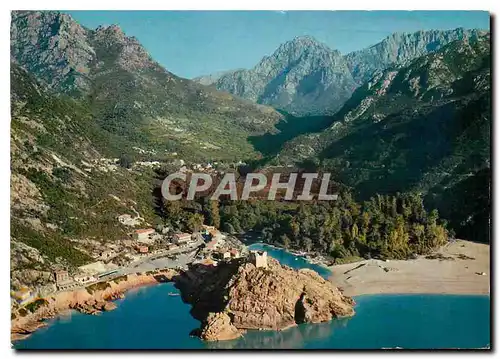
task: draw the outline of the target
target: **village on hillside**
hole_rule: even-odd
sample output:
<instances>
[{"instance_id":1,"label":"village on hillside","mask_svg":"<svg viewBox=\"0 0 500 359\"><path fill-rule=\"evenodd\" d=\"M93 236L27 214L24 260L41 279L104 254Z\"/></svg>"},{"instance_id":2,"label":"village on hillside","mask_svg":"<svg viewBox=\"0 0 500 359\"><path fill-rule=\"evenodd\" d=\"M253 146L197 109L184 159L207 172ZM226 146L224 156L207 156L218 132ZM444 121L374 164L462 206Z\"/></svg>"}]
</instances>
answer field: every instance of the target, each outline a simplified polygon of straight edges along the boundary
<instances>
[{"instance_id":1,"label":"village on hillside","mask_svg":"<svg viewBox=\"0 0 500 359\"><path fill-rule=\"evenodd\" d=\"M187 269L188 264L199 264L207 266L216 266L221 261L230 260L248 254L247 248L237 239L222 233L213 226L203 225L199 232L191 233L184 233L174 232L170 228L162 226L155 228L135 228L143 222L139 216L133 217L128 214L122 214L116 218L122 225L132 227L128 237L116 243L104 244L95 240L92 256L96 261L80 266L74 273L61 269L53 271L53 282L36 288L23 287L19 291L11 292L11 304L15 306L25 306L39 298L48 296L57 292L74 290L88 286L101 281L107 281L130 274L168 268Z\"/></svg>"},{"instance_id":2,"label":"village on hillside","mask_svg":"<svg viewBox=\"0 0 500 359\"><path fill-rule=\"evenodd\" d=\"M34 287L22 287L15 291L11 291L11 306L16 307L23 307L41 298L65 291L71 291L87 287L96 283L107 281L130 274L141 273L170 268L186 270L189 264L200 264L208 267L215 266L220 262L249 255L248 249L237 238L221 232L213 226L205 225L196 233L181 233L161 225L152 228L134 208L130 207L135 215L127 214L117 215L116 220L122 227L128 229L128 235L119 241L105 242L94 239L87 239L77 247L95 260L70 271L62 266L53 269L52 275L49 281ZM210 174L224 174L227 169L247 165L241 161L230 163L209 162L205 163L187 163L177 157L171 164L180 172L185 173L202 172ZM113 172L124 166L119 158L101 158L90 162L82 162L82 171L89 173L94 171ZM141 171L146 168L153 169L160 167L163 163L151 160L131 162L126 166L129 171ZM145 149L135 148L138 153L149 153ZM120 199L110 194L116 201ZM178 155L173 153L173 158Z\"/></svg>"}]
</instances>

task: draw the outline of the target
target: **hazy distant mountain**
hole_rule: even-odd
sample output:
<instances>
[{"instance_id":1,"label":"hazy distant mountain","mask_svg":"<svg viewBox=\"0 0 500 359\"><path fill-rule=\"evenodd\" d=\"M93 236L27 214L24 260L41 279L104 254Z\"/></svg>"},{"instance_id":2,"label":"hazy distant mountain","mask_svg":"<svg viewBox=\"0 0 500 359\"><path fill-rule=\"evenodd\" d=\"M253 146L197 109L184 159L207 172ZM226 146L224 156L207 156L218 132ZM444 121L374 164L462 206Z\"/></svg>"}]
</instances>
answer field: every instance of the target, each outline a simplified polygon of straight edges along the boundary
<instances>
[{"instance_id":1,"label":"hazy distant mountain","mask_svg":"<svg viewBox=\"0 0 500 359\"><path fill-rule=\"evenodd\" d=\"M325 45L308 36L296 38L283 44L270 56L266 56L253 68L249 70L236 70L214 78L212 82L206 77L196 79L201 83L214 85L217 89L222 90L257 103L271 105L276 108L281 109L293 114L303 114L319 112L335 112L350 96L356 86L345 61L339 51L332 50Z\"/></svg>"},{"instance_id":2,"label":"hazy distant mountain","mask_svg":"<svg viewBox=\"0 0 500 359\"><path fill-rule=\"evenodd\" d=\"M342 56L337 50L333 50L309 36L299 37L282 45L270 56L265 56L253 69L229 71L222 74L200 77L194 80L206 85L212 85L219 89L252 101L282 109L295 115L332 114L344 104L356 88L372 77L377 70L401 66L418 57L437 50L451 41L478 37L485 31L459 29L443 31L434 30L411 33L395 33L377 44L365 49Z\"/></svg>"},{"instance_id":3,"label":"hazy distant mountain","mask_svg":"<svg viewBox=\"0 0 500 359\"><path fill-rule=\"evenodd\" d=\"M479 30L468 30L461 28L443 31L439 30L421 31L410 33L394 33L379 43L365 49L349 53L345 57L353 77L360 85L371 78L376 70L383 70L391 66L398 65L402 65L418 57L440 49L445 45L456 40L469 39L473 39L487 32Z\"/></svg>"},{"instance_id":4,"label":"hazy distant mountain","mask_svg":"<svg viewBox=\"0 0 500 359\"><path fill-rule=\"evenodd\" d=\"M213 84L221 77L227 74L233 73L243 69L239 69L235 70L232 70L222 71L207 75L201 76L194 78L193 77L193 81L200 83L200 84L208 86Z\"/></svg>"},{"instance_id":5,"label":"hazy distant mountain","mask_svg":"<svg viewBox=\"0 0 500 359\"><path fill-rule=\"evenodd\" d=\"M273 126L282 116L271 108L255 104L177 76L169 72L154 60L134 37L127 37L118 26L99 27L93 30L81 26L68 15L49 11L25 12L12 12L11 37L11 58L55 92L67 94L84 101L91 108L96 120L104 130L117 136L116 150L123 151L134 146L153 148L158 152L178 152L186 158L214 158L220 157L239 158L256 155L247 139L249 135L273 130Z\"/></svg>"}]
</instances>

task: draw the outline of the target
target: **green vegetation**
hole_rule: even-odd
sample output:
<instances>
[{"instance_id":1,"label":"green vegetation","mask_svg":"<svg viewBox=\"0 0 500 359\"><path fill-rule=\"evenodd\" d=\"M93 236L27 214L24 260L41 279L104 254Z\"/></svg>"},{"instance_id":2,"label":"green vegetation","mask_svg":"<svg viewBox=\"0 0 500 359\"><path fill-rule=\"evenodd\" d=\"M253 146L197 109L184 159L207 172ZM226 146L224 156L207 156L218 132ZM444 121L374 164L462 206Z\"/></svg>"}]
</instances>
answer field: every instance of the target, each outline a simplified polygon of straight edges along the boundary
<instances>
[{"instance_id":1,"label":"green vegetation","mask_svg":"<svg viewBox=\"0 0 500 359\"><path fill-rule=\"evenodd\" d=\"M86 289L89 294L93 294L95 292L99 291L103 291L109 288L111 288L111 285L107 282L99 282L86 287Z\"/></svg>"},{"instance_id":2,"label":"green vegetation","mask_svg":"<svg viewBox=\"0 0 500 359\"><path fill-rule=\"evenodd\" d=\"M124 275L113 279L112 281L117 284L123 281L127 281L127 275Z\"/></svg>"},{"instance_id":3,"label":"green vegetation","mask_svg":"<svg viewBox=\"0 0 500 359\"><path fill-rule=\"evenodd\" d=\"M421 193L427 209L437 208L442 216L447 219L459 238L489 242L490 194L490 184L491 88L490 84L491 56L489 35L473 41L455 41L435 53L420 57L401 69L389 69L356 90L352 97L336 115L331 118L332 126L319 133L300 136L286 143L278 158L282 163L301 162L305 160L314 167L332 173L335 180L353 188L356 199L364 201L378 194L391 194L413 192ZM397 72L391 81L391 71ZM388 84L386 91L380 91Z\"/></svg>"},{"instance_id":4,"label":"green vegetation","mask_svg":"<svg viewBox=\"0 0 500 359\"><path fill-rule=\"evenodd\" d=\"M349 192L341 192L338 201L324 202L281 202L261 200L243 201L222 201L218 204L221 227L224 231L235 234L247 231L256 231L260 233L263 240L283 247L317 252L329 255L341 262L346 262L361 257L408 258L415 254L424 254L446 243L449 235L446 229L446 222L440 220L436 210L428 212L424 209L422 197L417 194L378 195L362 203L355 202ZM207 200L202 198L195 202L170 202L164 218L175 228L181 230L188 230L193 216L202 216L206 219L212 216L212 208L203 205ZM176 220L172 221L171 213Z\"/></svg>"},{"instance_id":5,"label":"green vegetation","mask_svg":"<svg viewBox=\"0 0 500 359\"><path fill-rule=\"evenodd\" d=\"M447 242L448 233L438 217L437 211L426 213L421 197L415 194L407 194L392 196L379 195L361 204L356 203L349 194L344 193L339 200L331 203L300 203L280 206L268 201L249 203L228 204L222 207L222 223L229 223L236 230L259 230L266 242L279 244L287 248L292 248L317 251L338 258L360 257L407 258L414 253L423 254Z\"/></svg>"},{"instance_id":6,"label":"green vegetation","mask_svg":"<svg viewBox=\"0 0 500 359\"><path fill-rule=\"evenodd\" d=\"M55 87L69 94L78 93L78 100L62 94L53 95L17 64L11 66L12 129L11 142L11 167L14 198L11 213L11 239L37 249L44 259L44 270L55 262L74 268L93 260L85 252L84 239L111 242L127 238L127 230L116 221L119 214L139 212L147 223L167 225L177 230L196 232L204 222L234 234L246 231L257 231L266 242L292 248L327 254L341 264L361 257L404 258L427 253L446 242L454 233L467 239L485 239L489 237L491 91L489 38L470 43L456 42L431 55L424 56L399 69L386 91L381 91L390 70L372 84L360 87L339 113L331 117L293 118L173 76L151 60L134 40L117 36L110 29L109 33L88 32L76 41L94 50L97 58L89 67L84 86L72 89L66 92L62 83ZM158 190L162 176L149 169L133 170L132 163L139 160L170 160L174 158L197 161L250 160L250 167L300 162L302 168L323 170L336 176L335 180L351 188L340 191L340 200L333 202L228 201L214 202L203 198L189 202L164 202ZM87 287L89 293L109 288L111 284L104 282ZM118 158L118 163L98 170L103 159ZM15 268L42 268L41 261L36 264L18 264ZM46 72L46 64L30 64L33 71ZM134 146L149 151L148 155L139 153ZM113 282L118 283L127 277L118 277ZM439 219L438 212L449 224Z\"/></svg>"},{"instance_id":7,"label":"green vegetation","mask_svg":"<svg viewBox=\"0 0 500 359\"><path fill-rule=\"evenodd\" d=\"M34 301L26 305L25 308L31 312L32 314L42 306L46 306L48 303L48 301L42 298L39 298Z\"/></svg>"},{"instance_id":8,"label":"green vegetation","mask_svg":"<svg viewBox=\"0 0 500 359\"><path fill-rule=\"evenodd\" d=\"M75 248L74 249L74 244L64 239L61 235L56 233L48 235L38 231L14 218L11 218L11 236L33 248L39 250L41 254L45 255L51 262L64 261L73 266L80 266L92 260L89 256Z\"/></svg>"}]
</instances>

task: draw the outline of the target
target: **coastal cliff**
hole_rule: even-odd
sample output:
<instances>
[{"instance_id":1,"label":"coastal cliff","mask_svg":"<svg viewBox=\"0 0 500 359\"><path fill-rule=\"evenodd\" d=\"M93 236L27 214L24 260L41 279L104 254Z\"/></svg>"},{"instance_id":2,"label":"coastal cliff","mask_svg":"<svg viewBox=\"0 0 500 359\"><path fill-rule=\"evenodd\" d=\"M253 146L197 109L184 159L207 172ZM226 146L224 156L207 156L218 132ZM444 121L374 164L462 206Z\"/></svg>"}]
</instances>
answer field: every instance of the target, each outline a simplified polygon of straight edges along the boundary
<instances>
[{"instance_id":1,"label":"coastal cliff","mask_svg":"<svg viewBox=\"0 0 500 359\"><path fill-rule=\"evenodd\" d=\"M100 282L78 290L58 293L44 299L44 304L22 316L18 313L11 322L12 339L22 339L37 329L46 325L44 321L71 309L94 315L104 311L113 310L116 306L112 301L123 297L123 293L133 288L160 282L174 281L181 292L183 300L192 305L191 315L201 321L201 327L192 333L207 341L218 341L235 339L241 336L247 329L262 330L283 330L302 323L316 323L329 321L334 318L354 316L353 301L350 297L344 296L338 288L315 272L308 269L294 270L269 257L265 266L259 267L243 258L225 262L219 262L219 266L192 265L188 271L179 273L174 270L165 270L152 273L132 274L104 282Z\"/></svg>"},{"instance_id":2,"label":"coastal cliff","mask_svg":"<svg viewBox=\"0 0 500 359\"><path fill-rule=\"evenodd\" d=\"M22 339L28 336L36 330L46 325L45 320L56 316L72 309L87 314L96 315L103 311L113 310L117 307L112 301L118 299L123 298L126 291L134 288L158 283L171 281L173 277L179 273L175 270L171 269L161 271L144 273L131 274L113 279L108 281L95 283L87 287L76 290L64 292L59 292L42 300L44 304L39 306L32 312L26 310L22 313L16 312L11 321L11 339L14 340Z\"/></svg>"},{"instance_id":3,"label":"coastal cliff","mask_svg":"<svg viewBox=\"0 0 500 359\"><path fill-rule=\"evenodd\" d=\"M307 269L294 270L270 258L266 267L257 267L253 264L240 259L225 263L220 263L218 267L194 266L177 280L177 285L181 290L184 300L193 306L191 312L194 317L202 322L201 328L195 333L203 339L209 341L235 339L246 329L271 330L282 330L303 323L316 323L328 321L335 318L354 316L353 300L343 295L339 289L315 272Z\"/></svg>"}]
</instances>

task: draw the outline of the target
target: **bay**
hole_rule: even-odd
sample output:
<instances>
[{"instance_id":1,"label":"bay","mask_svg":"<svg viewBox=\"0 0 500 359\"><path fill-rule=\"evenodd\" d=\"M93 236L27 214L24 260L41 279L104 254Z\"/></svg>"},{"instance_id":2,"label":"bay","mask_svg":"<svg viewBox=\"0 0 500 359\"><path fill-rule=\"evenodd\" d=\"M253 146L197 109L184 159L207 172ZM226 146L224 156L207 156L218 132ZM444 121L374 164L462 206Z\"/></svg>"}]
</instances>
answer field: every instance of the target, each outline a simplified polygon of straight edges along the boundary
<instances>
[{"instance_id":1,"label":"bay","mask_svg":"<svg viewBox=\"0 0 500 359\"><path fill-rule=\"evenodd\" d=\"M142 288L128 292L126 298L117 302L118 309L95 316L76 313L51 320L48 326L39 330L26 339L14 343L15 349L374 349L399 347L409 349L480 348L490 344L490 296L458 295L369 295L356 297L355 317L318 324L305 324L283 331L249 331L240 339L225 342L207 343L188 335L192 329L199 327L199 322L190 315L190 306L182 302L180 296L168 296L169 292L178 292L171 282ZM328 269L291 254L282 249L274 248L261 244L253 244L250 249L263 249L283 264L296 268L312 268L325 277L331 275Z\"/></svg>"}]
</instances>

